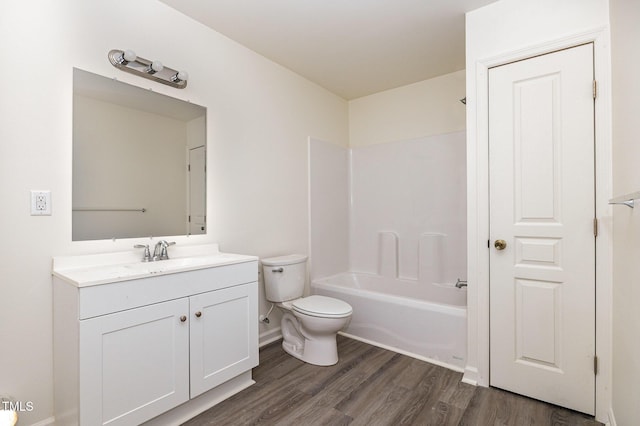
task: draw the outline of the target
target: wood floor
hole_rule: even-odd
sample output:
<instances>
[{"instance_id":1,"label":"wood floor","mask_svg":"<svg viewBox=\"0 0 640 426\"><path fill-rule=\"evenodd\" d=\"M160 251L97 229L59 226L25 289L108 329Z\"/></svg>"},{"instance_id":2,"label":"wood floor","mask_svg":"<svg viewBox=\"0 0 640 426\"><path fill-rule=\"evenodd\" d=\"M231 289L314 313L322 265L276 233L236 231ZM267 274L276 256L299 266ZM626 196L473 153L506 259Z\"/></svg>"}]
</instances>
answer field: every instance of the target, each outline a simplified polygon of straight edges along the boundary
<instances>
[{"instance_id":1,"label":"wood floor","mask_svg":"<svg viewBox=\"0 0 640 426\"><path fill-rule=\"evenodd\" d=\"M395 425L509 425L520 426L569 425L573 426L602 425L589 416L496 389L471 386L460 382L462 374L354 340L338 336L340 360L336 366L320 367L304 363L285 353L278 342L264 347L260 353L260 365L253 370L254 385L184 424L188 426L218 425Z\"/></svg>"}]
</instances>

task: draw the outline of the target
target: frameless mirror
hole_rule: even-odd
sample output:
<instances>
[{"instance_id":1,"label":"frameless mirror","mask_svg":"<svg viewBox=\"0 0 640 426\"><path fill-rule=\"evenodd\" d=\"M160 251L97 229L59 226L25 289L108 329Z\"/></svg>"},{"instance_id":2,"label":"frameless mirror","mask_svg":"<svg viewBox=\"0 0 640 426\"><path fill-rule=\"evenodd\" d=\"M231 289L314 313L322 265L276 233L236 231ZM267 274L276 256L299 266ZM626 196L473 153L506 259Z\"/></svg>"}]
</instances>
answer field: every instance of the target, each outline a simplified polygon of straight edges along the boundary
<instances>
[{"instance_id":1,"label":"frameless mirror","mask_svg":"<svg viewBox=\"0 0 640 426\"><path fill-rule=\"evenodd\" d=\"M197 105L74 68L73 77L73 120L72 241L155 236L169 236L205 233L206 201L206 108Z\"/></svg>"}]
</instances>

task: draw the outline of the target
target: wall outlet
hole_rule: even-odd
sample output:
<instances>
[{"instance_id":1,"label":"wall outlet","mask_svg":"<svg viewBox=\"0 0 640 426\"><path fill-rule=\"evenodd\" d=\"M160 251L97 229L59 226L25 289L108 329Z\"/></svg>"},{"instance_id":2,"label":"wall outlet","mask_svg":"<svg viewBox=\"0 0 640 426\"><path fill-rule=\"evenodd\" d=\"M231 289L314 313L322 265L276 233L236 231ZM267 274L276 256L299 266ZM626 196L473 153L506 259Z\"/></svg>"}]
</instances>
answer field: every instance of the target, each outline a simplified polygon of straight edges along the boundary
<instances>
[{"instance_id":1,"label":"wall outlet","mask_svg":"<svg viewBox=\"0 0 640 426\"><path fill-rule=\"evenodd\" d=\"M47 190L48 191L41 191L31 190L31 215L41 216L42 215L51 215L51 192Z\"/></svg>"}]
</instances>

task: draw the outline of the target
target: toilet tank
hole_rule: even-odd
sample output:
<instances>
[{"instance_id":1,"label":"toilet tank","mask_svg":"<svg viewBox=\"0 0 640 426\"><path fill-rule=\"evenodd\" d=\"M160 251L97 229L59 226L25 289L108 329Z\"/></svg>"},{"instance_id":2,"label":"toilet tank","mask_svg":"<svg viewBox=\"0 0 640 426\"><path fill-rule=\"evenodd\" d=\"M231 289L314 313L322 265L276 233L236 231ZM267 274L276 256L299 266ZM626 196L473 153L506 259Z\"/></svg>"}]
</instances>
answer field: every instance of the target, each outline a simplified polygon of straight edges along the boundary
<instances>
[{"instance_id":1,"label":"toilet tank","mask_svg":"<svg viewBox=\"0 0 640 426\"><path fill-rule=\"evenodd\" d=\"M290 255L261 259L265 289L265 295L267 300L275 303L287 301L302 297L303 293L306 276L306 255L295 254Z\"/></svg>"}]
</instances>

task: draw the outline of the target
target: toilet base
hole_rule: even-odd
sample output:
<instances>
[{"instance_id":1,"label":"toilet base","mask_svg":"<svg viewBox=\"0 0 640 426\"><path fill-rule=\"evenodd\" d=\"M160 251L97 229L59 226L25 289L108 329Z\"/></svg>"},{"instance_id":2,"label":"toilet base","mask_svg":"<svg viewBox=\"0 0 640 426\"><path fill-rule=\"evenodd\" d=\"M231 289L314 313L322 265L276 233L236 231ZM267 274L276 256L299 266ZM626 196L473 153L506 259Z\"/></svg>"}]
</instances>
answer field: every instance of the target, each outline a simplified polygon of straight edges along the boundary
<instances>
[{"instance_id":1,"label":"toilet base","mask_svg":"<svg viewBox=\"0 0 640 426\"><path fill-rule=\"evenodd\" d=\"M338 362L338 358L336 337L337 331L332 333L315 336L308 338L301 333L299 320L290 313L284 313L281 324L283 337L282 348L289 354L307 363L320 366L327 366L334 365Z\"/></svg>"},{"instance_id":2,"label":"toilet base","mask_svg":"<svg viewBox=\"0 0 640 426\"><path fill-rule=\"evenodd\" d=\"M307 341L303 347L304 348L297 347L289 342L283 340L282 345L284 351L302 361L313 365L324 366L329 366L334 365L338 362L337 345L334 338L333 345L319 344L316 342ZM314 349L310 349L313 345Z\"/></svg>"}]
</instances>

